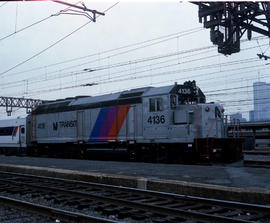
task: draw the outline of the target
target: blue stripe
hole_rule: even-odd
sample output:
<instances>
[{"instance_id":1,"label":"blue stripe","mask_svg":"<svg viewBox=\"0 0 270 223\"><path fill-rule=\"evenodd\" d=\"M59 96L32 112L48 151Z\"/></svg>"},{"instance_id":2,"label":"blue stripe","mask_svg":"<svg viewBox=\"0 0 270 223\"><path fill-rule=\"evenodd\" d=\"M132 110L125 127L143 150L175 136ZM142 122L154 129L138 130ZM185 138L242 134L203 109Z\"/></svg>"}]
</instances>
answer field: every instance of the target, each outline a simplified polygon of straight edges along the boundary
<instances>
[{"instance_id":1,"label":"blue stripe","mask_svg":"<svg viewBox=\"0 0 270 223\"><path fill-rule=\"evenodd\" d=\"M89 142L96 142L99 138L99 136L101 132L103 126L107 116L110 109L109 107L104 107L106 108L102 108L100 111L94 126L92 130L91 136L90 137L88 141Z\"/></svg>"}]
</instances>

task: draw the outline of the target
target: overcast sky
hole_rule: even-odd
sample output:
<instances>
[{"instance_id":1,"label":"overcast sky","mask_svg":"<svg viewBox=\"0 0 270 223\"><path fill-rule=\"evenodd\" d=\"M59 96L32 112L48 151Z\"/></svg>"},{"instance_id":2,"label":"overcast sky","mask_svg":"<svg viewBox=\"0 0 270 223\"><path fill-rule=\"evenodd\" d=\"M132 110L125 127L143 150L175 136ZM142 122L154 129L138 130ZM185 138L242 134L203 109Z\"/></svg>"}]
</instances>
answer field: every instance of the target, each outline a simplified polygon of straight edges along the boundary
<instances>
[{"instance_id":1,"label":"overcast sky","mask_svg":"<svg viewBox=\"0 0 270 223\"><path fill-rule=\"evenodd\" d=\"M65 10L66 6L51 2L16 2L0 3L0 96L8 96L50 100L81 95L96 95L147 86L158 86L169 85L175 82L182 83L187 80L196 80L197 84L207 96L208 102L213 101L223 104L227 114L240 112L248 118L248 111L252 109L252 84L256 81L270 82L269 66L266 61L259 59L255 54L264 52L270 54L269 43L267 39L254 40L241 43L241 52L227 57L217 53L217 49L210 41L209 33L198 20L198 7L188 2L170 1L149 2L141 1L116 2L110 1L99 2L91 1L84 1L87 7L101 12L106 11L106 15L98 17L96 23L91 22L86 16L78 15L56 14L61 10ZM14 108L13 117L23 114L26 110ZM6 118L5 108L1 108L0 113L0 118ZM45 20L22 31L20 29L45 19ZM97 84L90 87L81 86L92 83ZM77 28L86 25L74 33ZM74 3L77 1L68 1Z\"/></svg>"}]
</instances>

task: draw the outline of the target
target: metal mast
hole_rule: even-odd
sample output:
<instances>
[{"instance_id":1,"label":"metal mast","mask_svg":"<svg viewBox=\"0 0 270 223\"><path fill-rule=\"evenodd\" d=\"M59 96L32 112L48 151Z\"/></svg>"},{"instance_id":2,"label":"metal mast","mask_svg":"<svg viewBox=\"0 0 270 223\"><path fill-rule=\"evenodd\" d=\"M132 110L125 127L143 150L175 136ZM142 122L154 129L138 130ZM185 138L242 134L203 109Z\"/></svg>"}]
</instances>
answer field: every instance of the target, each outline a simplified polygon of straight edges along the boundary
<instances>
[{"instance_id":1,"label":"metal mast","mask_svg":"<svg viewBox=\"0 0 270 223\"><path fill-rule=\"evenodd\" d=\"M240 50L240 40L244 33L247 32L247 36L249 40L252 38L252 32L258 33L266 36L270 37L270 2L240 2L192 2L197 5L198 5L199 9L198 14L200 23L203 23L204 27L210 29L210 38L212 42L218 46L218 52L223 54L228 55L239 52Z\"/></svg>"},{"instance_id":2,"label":"metal mast","mask_svg":"<svg viewBox=\"0 0 270 223\"><path fill-rule=\"evenodd\" d=\"M22 108L26 108L26 113L30 113L39 105L43 103L44 103L44 101L36 99L17 98L13 97L4 97L0 96L0 107L6 107L6 111L8 116L11 116L12 110L15 107Z\"/></svg>"}]
</instances>

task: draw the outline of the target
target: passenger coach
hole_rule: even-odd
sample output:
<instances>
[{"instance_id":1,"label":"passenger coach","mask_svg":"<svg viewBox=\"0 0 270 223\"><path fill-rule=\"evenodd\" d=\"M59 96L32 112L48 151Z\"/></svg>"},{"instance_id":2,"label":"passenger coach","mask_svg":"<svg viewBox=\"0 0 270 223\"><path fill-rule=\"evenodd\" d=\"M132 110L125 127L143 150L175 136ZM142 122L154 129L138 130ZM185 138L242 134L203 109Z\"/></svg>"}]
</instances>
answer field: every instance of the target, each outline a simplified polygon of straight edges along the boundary
<instances>
[{"instance_id":1,"label":"passenger coach","mask_svg":"<svg viewBox=\"0 0 270 223\"><path fill-rule=\"evenodd\" d=\"M29 139L29 137L26 126L26 118L16 118L18 119L6 120L1 120L0 123L0 151L1 153L10 154L14 154L26 152L27 142Z\"/></svg>"}]
</instances>

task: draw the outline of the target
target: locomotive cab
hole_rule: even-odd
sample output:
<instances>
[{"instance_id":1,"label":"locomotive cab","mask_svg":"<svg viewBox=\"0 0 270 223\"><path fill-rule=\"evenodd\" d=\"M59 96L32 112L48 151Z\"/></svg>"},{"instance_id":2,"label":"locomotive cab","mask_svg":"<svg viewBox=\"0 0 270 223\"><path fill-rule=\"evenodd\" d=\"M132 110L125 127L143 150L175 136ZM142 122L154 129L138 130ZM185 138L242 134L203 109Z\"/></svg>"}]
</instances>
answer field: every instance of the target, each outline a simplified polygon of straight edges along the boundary
<instances>
[{"instance_id":1,"label":"locomotive cab","mask_svg":"<svg viewBox=\"0 0 270 223\"><path fill-rule=\"evenodd\" d=\"M160 143L158 142L167 143L180 143L185 144L190 143L194 143L194 137L198 136L198 132L195 131L196 125L196 118L197 103L205 103L205 96L196 85L195 81L189 81L181 85L175 84L175 85L157 88L152 88L143 94L143 121L144 125L143 130L143 137L151 142Z\"/></svg>"}]
</instances>

